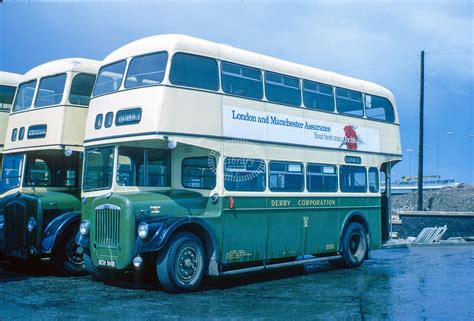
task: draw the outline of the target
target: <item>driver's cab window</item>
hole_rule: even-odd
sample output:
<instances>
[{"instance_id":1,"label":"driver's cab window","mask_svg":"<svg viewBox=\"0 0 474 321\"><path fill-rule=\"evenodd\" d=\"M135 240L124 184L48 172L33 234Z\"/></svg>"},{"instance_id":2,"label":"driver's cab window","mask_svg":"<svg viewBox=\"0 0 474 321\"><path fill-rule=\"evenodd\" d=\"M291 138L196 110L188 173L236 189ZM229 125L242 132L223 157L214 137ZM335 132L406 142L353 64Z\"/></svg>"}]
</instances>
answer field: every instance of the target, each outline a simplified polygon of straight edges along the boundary
<instances>
[{"instance_id":1,"label":"driver's cab window","mask_svg":"<svg viewBox=\"0 0 474 321\"><path fill-rule=\"evenodd\" d=\"M37 158L30 158L28 161L28 170L26 178L26 185L31 186L47 186L51 185L51 173L49 168L47 164L43 159Z\"/></svg>"},{"instance_id":2,"label":"driver's cab window","mask_svg":"<svg viewBox=\"0 0 474 321\"><path fill-rule=\"evenodd\" d=\"M122 146L119 148L119 152L117 166L117 177L116 181L119 186L161 187L171 187L171 155L169 150L142 148Z\"/></svg>"},{"instance_id":3,"label":"driver's cab window","mask_svg":"<svg viewBox=\"0 0 474 321\"><path fill-rule=\"evenodd\" d=\"M63 151L57 151L45 154L44 150L27 154L25 182L26 186L37 187L77 187L78 183L78 179L77 175L79 166L79 152L66 153Z\"/></svg>"}]
</instances>

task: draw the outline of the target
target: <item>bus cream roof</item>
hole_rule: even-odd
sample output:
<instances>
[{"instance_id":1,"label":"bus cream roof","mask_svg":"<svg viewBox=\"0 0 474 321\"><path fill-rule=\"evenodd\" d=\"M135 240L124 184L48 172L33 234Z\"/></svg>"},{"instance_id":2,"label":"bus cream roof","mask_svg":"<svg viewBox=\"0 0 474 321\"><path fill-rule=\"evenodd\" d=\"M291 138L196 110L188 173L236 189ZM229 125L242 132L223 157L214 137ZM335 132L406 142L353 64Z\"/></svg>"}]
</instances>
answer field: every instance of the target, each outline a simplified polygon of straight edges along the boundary
<instances>
[{"instance_id":1,"label":"bus cream roof","mask_svg":"<svg viewBox=\"0 0 474 321\"><path fill-rule=\"evenodd\" d=\"M240 49L224 44L219 44L212 42L189 36L176 34L167 34L143 38L132 42L125 45L111 53L103 60L102 66L120 60L139 55L166 50L172 54L175 52L187 52L216 58L217 59L226 60L266 70L285 74L310 80L318 81L355 90L388 97L395 106L395 100L393 94L385 88L372 82L366 81L311 67L260 54L255 53Z\"/></svg>"},{"instance_id":2,"label":"bus cream roof","mask_svg":"<svg viewBox=\"0 0 474 321\"><path fill-rule=\"evenodd\" d=\"M7 85L14 86L16 87L22 80L22 78L23 76L19 74L1 71L0 72L0 85Z\"/></svg>"},{"instance_id":3,"label":"bus cream roof","mask_svg":"<svg viewBox=\"0 0 474 321\"><path fill-rule=\"evenodd\" d=\"M100 63L99 61L89 59L81 58L66 58L48 62L35 67L27 72L24 76L25 81L38 78L45 76L58 74L60 73L72 71L89 73L96 74L99 67Z\"/></svg>"}]
</instances>

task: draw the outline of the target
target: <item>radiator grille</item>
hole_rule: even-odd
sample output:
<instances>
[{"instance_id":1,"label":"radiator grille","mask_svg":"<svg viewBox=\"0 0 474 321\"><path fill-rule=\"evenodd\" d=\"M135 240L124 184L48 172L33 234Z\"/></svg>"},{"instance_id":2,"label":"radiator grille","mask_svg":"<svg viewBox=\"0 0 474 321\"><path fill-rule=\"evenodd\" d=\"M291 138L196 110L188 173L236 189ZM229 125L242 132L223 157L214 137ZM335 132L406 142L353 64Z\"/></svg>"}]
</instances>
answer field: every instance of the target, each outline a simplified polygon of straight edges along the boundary
<instances>
[{"instance_id":1,"label":"radiator grille","mask_svg":"<svg viewBox=\"0 0 474 321\"><path fill-rule=\"evenodd\" d=\"M22 203L18 202L11 202L6 205L5 212L5 244L7 248L20 248L26 246L26 205Z\"/></svg>"},{"instance_id":2,"label":"radiator grille","mask_svg":"<svg viewBox=\"0 0 474 321\"><path fill-rule=\"evenodd\" d=\"M95 208L96 222L96 243L98 247L118 248L120 243L120 208L112 205L103 205Z\"/></svg>"}]
</instances>

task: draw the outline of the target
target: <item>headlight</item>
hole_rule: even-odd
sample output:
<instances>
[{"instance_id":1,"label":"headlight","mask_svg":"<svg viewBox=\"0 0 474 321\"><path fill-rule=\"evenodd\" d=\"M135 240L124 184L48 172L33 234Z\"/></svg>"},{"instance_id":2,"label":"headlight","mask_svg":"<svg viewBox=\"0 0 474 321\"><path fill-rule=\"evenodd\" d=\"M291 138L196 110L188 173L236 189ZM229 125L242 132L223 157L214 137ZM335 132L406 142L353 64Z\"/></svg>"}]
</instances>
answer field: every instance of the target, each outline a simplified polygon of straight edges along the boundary
<instances>
[{"instance_id":1,"label":"headlight","mask_svg":"<svg viewBox=\"0 0 474 321\"><path fill-rule=\"evenodd\" d=\"M0 214L0 229L3 229L4 227L5 222L4 217L4 215L2 214Z\"/></svg>"},{"instance_id":2,"label":"headlight","mask_svg":"<svg viewBox=\"0 0 474 321\"><path fill-rule=\"evenodd\" d=\"M90 222L86 220L85 220L81 222L79 227L79 231L82 236L86 236L89 232Z\"/></svg>"},{"instance_id":3,"label":"headlight","mask_svg":"<svg viewBox=\"0 0 474 321\"><path fill-rule=\"evenodd\" d=\"M27 226L26 226L28 231L31 232L36 228L36 221L34 217L30 217L32 218L29 218L27 222Z\"/></svg>"},{"instance_id":4,"label":"headlight","mask_svg":"<svg viewBox=\"0 0 474 321\"><path fill-rule=\"evenodd\" d=\"M138 229L138 233L139 237L143 239L147 238L149 229L148 228L148 224L144 222L143 222L139 224Z\"/></svg>"}]
</instances>

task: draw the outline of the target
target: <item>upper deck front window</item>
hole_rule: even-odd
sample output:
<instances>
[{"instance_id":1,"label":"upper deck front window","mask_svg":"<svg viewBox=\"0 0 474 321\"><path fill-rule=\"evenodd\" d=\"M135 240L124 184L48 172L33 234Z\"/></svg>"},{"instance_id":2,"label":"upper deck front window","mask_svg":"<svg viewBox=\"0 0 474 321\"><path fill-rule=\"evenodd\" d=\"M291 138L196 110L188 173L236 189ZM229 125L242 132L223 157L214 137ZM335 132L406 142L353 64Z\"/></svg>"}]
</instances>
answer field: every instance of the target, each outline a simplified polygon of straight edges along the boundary
<instances>
[{"instance_id":1,"label":"upper deck front window","mask_svg":"<svg viewBox=\"0 0 474 321\"><path fill-rule=\"evenodd\" d=\"M14 86L0 85L0 110L9 110L13 101L16 89Z\"/></svg>"},{"instance_id":2,"label":"upper deck front window","mask_svg":"<svg viewBox=\"0 0 474 321\"><path fill-rule=\"evenodd\" d=\"M4 193L9 190L19 186L20 184L22 173L22 167L24 156L24 154L10 154L4 156L3 161L3 165L0 182L0 194Z\"/></svg>"},{"instance_id":3,"label":"upper deck front window","mask_svg":"<svg viewBox=\"0 0 474 321\"><path fill-rule=\"evenodd\" d=\"M73 78L72 82L69 97L69 101L71 104L87 106L89 105L90 97L93 89L94 83L96 78L95 75L85 74L78 74Z\"/></svg>"},{"instance_id":4,"label":"upper deck front window","mask_svg":"<svg viewBox=\"0 0 474 321\"><path fill-rule=\"evenodd\" d=\"M131 88L155 85L159 84L163 81L168 57L167 52L160 52L151 54L135 57L130 61L124 86L127 88Z\"/></svg>"},{"instance_id":5,"label":"upper deck front window","mask_svg":"<svg viewBox=\"0 0 474 321\"><path fill-rule=\"evenodd\" d=\"M39 87L35 102L35 107L42 107L56 105L60 104L62 99L65 87L66 73L42 78L40 81Z\"/></svg>"},{"instance_id":6,"label":"upper deck front window","mask_svg":"<svg viewBox=\"0 0 474 321\"><path fill-rule=\"evenodd\" d=\"M117 90L120 88L125 71L126 65L127 64L125 60L122 60L102 67L100 68L97 79L94 89L93 96L97 96L109 93Z\"/></svg>"},{"instance_id":7,"label":"upper deck front window","mask_svg":"<svg viewBox=\"0 0 474 321\"><path fill-rule=\"evenodd\" d=\"M16 97L13 108L13 112L16 112L25 110L31 107L32 104L37 81L36 80L32 80L32 81L27 82L20 85L17 92Z\"/></svg>"}]
</instances>

